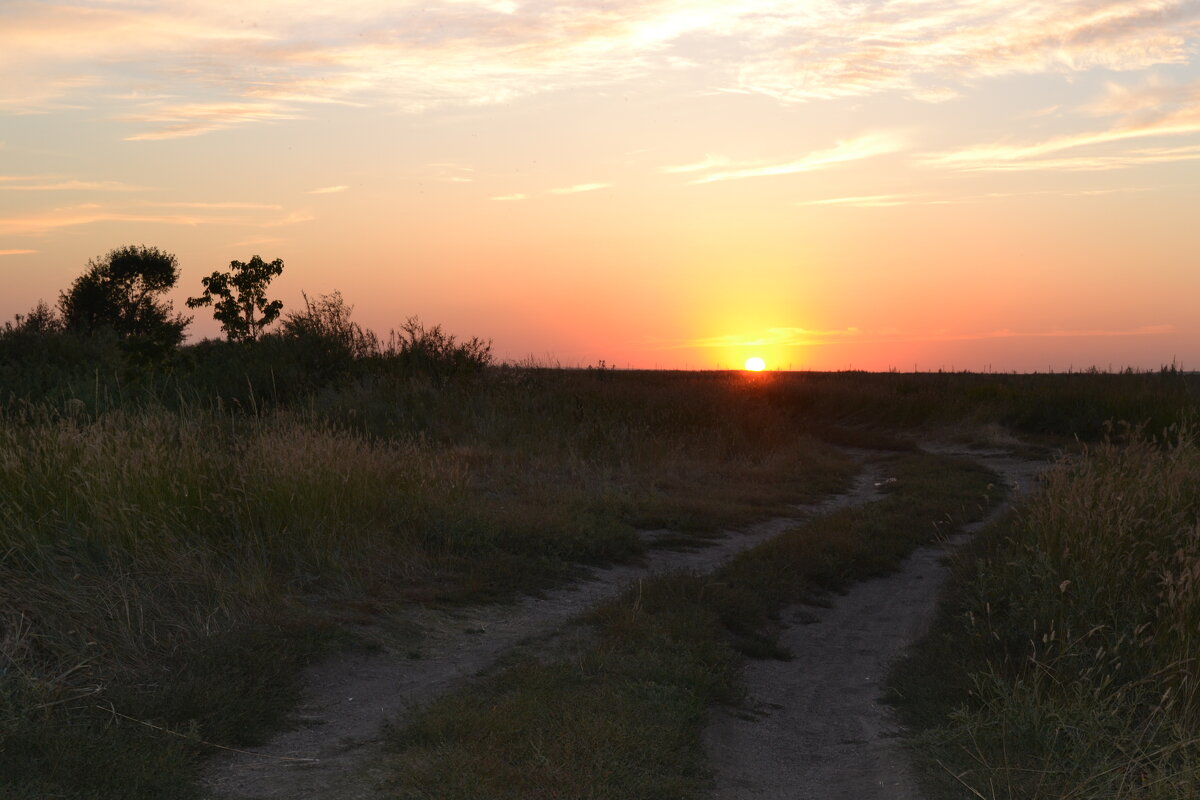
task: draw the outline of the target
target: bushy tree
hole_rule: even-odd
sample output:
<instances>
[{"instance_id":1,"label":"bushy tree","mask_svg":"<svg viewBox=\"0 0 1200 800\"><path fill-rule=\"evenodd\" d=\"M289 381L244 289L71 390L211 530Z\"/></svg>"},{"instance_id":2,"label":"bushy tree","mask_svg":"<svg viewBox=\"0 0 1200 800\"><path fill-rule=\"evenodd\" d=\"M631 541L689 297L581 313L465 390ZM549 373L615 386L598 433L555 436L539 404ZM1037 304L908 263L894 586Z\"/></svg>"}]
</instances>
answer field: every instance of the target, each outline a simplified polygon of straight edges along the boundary
<instances>
[{"instance_id":1,"label":"bushy tree","mask_svg":"<svg viewBox=\"0 0 1200 800\"><path fill-rule=\"evenodd\" d=\"M179 344L190 318L175 314L172 303L162 298L178 281L179 269L176 257L172 254L142 245L131 245L113 250L102 257L89 260L85 273L75 280L69 290L60 294L59 307L63 323L68 329L85 332L112 330L133 349L153 353L168 351Z\"/></svg>"},{"instance_id":2,"label":"bushy tree","mask_svg":"<svg viewBox=\"0 0 1200 800\"><path fill-rule=\"evenodd\" d=\"M284 264L280 258L266 263L259 255L254 255L249 262L231 261L229 272L214 271L210 276L202 279L203 293L186 301L190 308L213 305L215 319L220 322L229 341L255 341L264 329L278 318L283 306L281 300L267 300L266 289L271 280L282 272Z\"/></svg>"}]
</instances>

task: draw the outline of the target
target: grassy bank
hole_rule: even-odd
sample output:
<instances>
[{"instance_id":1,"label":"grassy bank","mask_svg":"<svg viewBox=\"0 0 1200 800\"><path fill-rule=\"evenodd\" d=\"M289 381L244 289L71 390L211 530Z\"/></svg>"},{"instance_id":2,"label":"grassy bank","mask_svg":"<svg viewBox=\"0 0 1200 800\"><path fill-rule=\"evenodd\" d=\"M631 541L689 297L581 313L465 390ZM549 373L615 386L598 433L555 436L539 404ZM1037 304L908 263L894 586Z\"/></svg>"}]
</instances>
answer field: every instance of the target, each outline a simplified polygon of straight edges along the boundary
<instances>
[{"instance_id":1,"label":"grassy bank","mask_svg":"<svg viewBox=\"0 0 1200 800\"><path fill-rule=\"evenodd\" d=\"M809 600L863 578L887 572L919 544L981 515L999 494L993 475L972 464L921 453L896 457L886 468L897 480L878 502L817 518L743 554L712 575L673 575L647 580L592 615L590 634L566 659L521 661L466 691L440 699L394 736L393 776L389 789L399 798L691 798L700 796L708 778L700 738L711 703L738 700L736 658L741 653L787 657L774 642L773 622L784 605Z\"/></svg>"},{"instance_id":2,"label":"grassy bank","mask_svg":"<svg viewBox=\"0 0 1200 800\"><path fill-rule=\"evenodd\" d=\"M1200 692L1196 691L1200 641L1200 449L1192 433L1175 431L1156 443L1138 435L1121 443L1098 444L1049 473L1043 490L1005 524L980 537L958 565L953 592L931 636L893 676L893 687L909 723L923 731L916 741L929 778L945 797L1115 799L1149 800L1200 796Z\"/></svg>"}]
</instances>

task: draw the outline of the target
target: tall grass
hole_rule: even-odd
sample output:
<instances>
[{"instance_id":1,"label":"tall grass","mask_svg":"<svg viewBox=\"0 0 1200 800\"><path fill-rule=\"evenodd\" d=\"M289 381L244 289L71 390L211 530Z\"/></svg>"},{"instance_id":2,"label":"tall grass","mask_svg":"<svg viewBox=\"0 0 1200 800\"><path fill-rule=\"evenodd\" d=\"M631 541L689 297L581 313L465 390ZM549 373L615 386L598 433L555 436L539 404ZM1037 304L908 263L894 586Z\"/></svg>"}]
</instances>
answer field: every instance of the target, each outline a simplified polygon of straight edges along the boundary
<instances>
[{"instance_id":1,"label":"tall grass","mask_svg":"<svg viewBox=\"0 0 1200 800\"><path fill-rule=\"evenodd\" d=\"M541 384L500 373L458 381L390 378L313 395L307 404L258 410L228 403L122 403L96 411L86 403L13 404L0 418L0 793L31 796L157 797L177 794L205 750L197 740L244 746L262 734L287 706L298 667L344 623L390 604L504 596L549 585L578 572L581 564L636 558L644 547L637 526L670 523L698 531L787 509L790 503L841 487L853 469L851 461L803 433L747 386L724 382L693 393L601 381L583 386L551 377ZM88 765L104 763L110 778L98 784ZM174 737L140 722L185 734Z\"/></svg>"},{"instance_id":2,"label":"tall grass","mask_svg":"<svg viewBox=\"0 0 1200 800\"><path fill-rule=\"evenodd\" d=\"M1200 449L1190 429L1175 429L1157 442L1136 433L1121 443L1100 443L1047 475L1043 491L1007 526L982 538L971 562L962 566L956 596L932 637L895 677L912 719L928 728L921 740L926 757L939 759L957 792L965 796L1043 798L1175 798L1200 796L1200 693L1197 689L1200 645Z\"/></svg>"}]
</instances>

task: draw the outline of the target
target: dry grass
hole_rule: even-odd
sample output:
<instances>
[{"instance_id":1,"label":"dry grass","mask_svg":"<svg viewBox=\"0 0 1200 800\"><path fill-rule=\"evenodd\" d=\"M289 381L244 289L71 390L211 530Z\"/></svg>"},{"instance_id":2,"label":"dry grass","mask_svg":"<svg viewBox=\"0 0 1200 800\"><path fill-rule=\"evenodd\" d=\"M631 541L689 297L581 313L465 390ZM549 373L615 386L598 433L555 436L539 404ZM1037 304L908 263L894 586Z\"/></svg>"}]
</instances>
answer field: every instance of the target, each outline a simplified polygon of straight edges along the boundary
<instances>
[{"instance_id":1,"label":"dry grass","mask_svg":"<svg viewBox=\"0 0 1200 800\"><path fill-rule=\"evenodd\" d=\"M1200 641L1200 450L1191 432L1175 430L1157 443L1135 434L1122 443L1098 444L1047 475L1044 489L1007 527L989 533L961 569L957 594L931 639L896 679L897 691L908 698L910 716L925 727L923 752L959 777L949 783L954 796L1045 798L1175 798L1200 796L1200 694L1197 690Z\"/></svg>"},{"instance_id":2,"label":"dry grass","mask_svg":"<svg viewBox=\"0 0 1200 800\"><path fill-rule=\"evenodd\" d=\"M296 672L358 609L398 602L479 599L535 590L579 573L582 564L637 558L645 546L635 531L640 524L671 524L701 535L715 526L772 514L786 504L838 488L852 472L851 461L789 426L787 416L736 384L715 384L700 392L595 382L519 385L500 376L495 384L397 385L316 397L309 407L245 413L219 405L169 408L128 404L95 414L80 407L23 406L0 416L0 749L0 792L139 798L179 794L205 749L104 712L101 706L208 741L243 745L261 736L289 701ZM112 779L99 788L87 764L110 764Z\"/></svg>"}]
</instances>

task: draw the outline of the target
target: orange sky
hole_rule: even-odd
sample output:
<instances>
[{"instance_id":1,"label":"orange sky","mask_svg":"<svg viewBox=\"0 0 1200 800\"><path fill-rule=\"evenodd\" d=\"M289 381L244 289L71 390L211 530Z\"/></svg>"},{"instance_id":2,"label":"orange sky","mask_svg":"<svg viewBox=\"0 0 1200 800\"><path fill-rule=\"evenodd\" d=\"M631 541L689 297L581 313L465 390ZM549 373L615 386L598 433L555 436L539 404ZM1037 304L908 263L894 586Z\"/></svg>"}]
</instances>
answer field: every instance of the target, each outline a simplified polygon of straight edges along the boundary
<instances>
[{"instance_id":1,"label":"orange sky","mask_svg":"<svg viewBox=\"0 0 1200 800\"><path fill-rule=\"evenodd\" d=\"M289 307L309 295L341 290L361 323L383 333L413 314L459 335L492 338L500 358L643 367L739 366L750 355L762 355L770 368L1039 370L1171 363L1200 368L1200 224L1200 12L1195 2L1152 0L1057 2L654 2L273 2L91 0L77 3L7 2L0 7L0 310L5 319L66 288L90 258L132 242L176 252L184 271L175 303L199 292L201 276L255 254L287 263L274 288ZM217 324L201 310L190 330L193 338L218 335Z\"/></svg>"}]
</instances>

